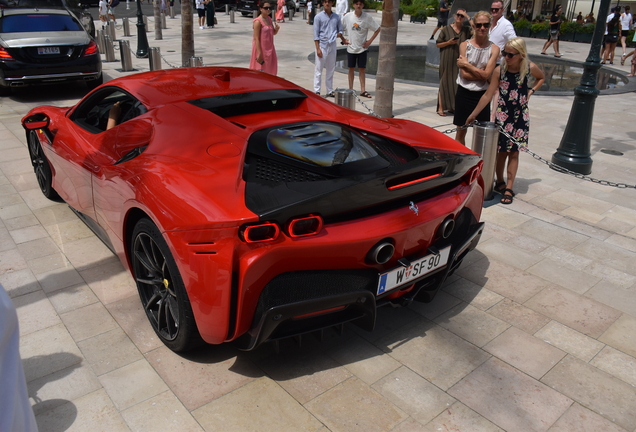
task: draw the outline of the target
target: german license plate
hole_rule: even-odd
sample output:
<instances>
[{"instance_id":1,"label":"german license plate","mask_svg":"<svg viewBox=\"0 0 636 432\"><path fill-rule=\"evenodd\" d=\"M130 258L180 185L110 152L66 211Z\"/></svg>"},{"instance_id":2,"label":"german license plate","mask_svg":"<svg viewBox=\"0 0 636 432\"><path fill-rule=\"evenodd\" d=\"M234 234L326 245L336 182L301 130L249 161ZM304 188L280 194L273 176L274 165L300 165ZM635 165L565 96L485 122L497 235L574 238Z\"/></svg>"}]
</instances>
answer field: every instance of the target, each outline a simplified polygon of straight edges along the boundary
<instances>
[{"instance_id":1,"label":"german license plate","mask_svg":"<svg viewBox=\"0 0 636 432\"><path fill-rule=\"evenodd\" d=\"M38 47L38 55L60 54L60 50L59 47Z\"/></svg>"},{"instance_id":2,"label":"german license plate","mask_svg":"<svg viewBox=\"0 0 636 432\"><path fill-rule=\"evenodd\" d=\"M406 284L446 265L449 258L451 245L439 251L437 255L433 254L427 255L414 261L407 267L402 266L391 270L380 275L377 292L377 296Z\"/></svg>"}]
</instances>

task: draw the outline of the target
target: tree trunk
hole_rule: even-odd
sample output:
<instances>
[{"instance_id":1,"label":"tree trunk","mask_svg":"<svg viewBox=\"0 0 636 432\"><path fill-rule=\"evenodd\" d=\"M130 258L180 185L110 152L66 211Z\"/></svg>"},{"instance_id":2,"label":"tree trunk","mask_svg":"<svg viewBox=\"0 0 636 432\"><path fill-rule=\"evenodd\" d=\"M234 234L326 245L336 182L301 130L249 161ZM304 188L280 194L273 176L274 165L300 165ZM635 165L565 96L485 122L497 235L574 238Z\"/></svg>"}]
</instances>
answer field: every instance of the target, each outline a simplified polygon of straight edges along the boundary
<instances>
[{"instance_id":1,"label":"tree trunk","mask_svg":"<svg viewBox=\"0 0 636 432\"><path fill-rule=\"evenodd\" d=\"M383 5L382 19L380 36L378 62L378 69L376 77L376 98L374 104L374 111L381 117L389 118L393 116L392 109L392 102L394 90L396 49L398 18L400 4L399 0L384 0Z\"/></svg>"},{"instance_id":2,"label":"tree trunk","mask_svg":"<svg viewBox=\"0 0 636 432\"><path fill-rule=\"evenodd\" d=\"M161 18L160 9L160 4L161 0L153 0L153 8L154 16L155 24L154 22L155 34L155 40L162 40Z\"/></svg>"},{"instance_id":3,"label":"tree trunk","mask_svg":"<svg viewBox=\"0 0 636 432\"><path fill-rule=\"evenodd\" d=\"M194 44L193 25L193 9L192 0L181 0L182 30L182 66L187 66L190 58L195 56Z\"/></svg>"}]
</instances>

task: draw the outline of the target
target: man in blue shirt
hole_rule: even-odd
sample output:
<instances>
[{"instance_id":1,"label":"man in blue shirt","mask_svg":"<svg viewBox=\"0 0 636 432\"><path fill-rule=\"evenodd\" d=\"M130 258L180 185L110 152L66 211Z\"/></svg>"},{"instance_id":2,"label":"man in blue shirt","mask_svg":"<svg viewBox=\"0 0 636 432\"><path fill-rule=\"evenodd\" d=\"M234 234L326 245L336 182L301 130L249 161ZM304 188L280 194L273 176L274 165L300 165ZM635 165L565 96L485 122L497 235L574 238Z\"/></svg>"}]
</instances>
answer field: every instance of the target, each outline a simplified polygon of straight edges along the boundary
<instances>
[{"instance_id":1,"label":"man in blue shirt","mask_svg":"<svg viewBox=\"0 0 636 432\"><path fill-rule=\"evenodd\" d=\"M314 21L314 38L316 49L315 67L314 90L316 94L320 94L322 78L322 70L326 67L326 73L325 82L327 93L327 97L334 97L333 88L333 76L335 71L337 43L335 39L340 38L343 44L349 44L342 34L342 26L340 16L332 11L333 0L323 0L323 4L324 10L315 16Z\"/></svg>"}]
</instances>

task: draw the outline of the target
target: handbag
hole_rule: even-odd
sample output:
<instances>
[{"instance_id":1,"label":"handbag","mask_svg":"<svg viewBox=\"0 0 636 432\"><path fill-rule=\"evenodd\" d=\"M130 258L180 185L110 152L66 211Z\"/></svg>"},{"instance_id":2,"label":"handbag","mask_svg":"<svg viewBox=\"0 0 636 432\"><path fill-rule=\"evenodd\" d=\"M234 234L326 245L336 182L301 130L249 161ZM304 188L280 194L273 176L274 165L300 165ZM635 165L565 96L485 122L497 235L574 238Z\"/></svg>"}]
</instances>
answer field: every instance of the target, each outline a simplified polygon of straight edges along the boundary
<instances>
[{"instance_id":1,"label":"handbag","mask_svg":"<svg viewBox=\"0 0 636 432\"><path fill-rule=\"evenodd\" d=\"M287 7L285 4L283 7L283 11L284 13L288 13Z\"/></svg>"},{"instance_id":2,"label":"handbag","mask_svg":"<svg viewBox=\"0 0 636 432\"><path fill-rule=\"evenodd\" d=\"M218 23L217 19L218 18L214 17L214 25L217 25Z\"/></svg>"}]
</instances>

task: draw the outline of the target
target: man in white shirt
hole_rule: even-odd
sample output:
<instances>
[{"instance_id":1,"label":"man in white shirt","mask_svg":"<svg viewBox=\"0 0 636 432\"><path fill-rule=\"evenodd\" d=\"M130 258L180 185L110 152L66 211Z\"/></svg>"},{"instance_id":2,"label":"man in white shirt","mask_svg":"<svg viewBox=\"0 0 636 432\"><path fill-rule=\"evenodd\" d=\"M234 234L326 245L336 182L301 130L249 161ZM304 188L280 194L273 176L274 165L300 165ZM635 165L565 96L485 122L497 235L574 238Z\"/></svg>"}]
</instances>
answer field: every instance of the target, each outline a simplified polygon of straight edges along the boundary
<instances>
[{"instance_id":1,"label":"man in white shirt","mask_svg":"<svg viewBox=\"0 0 636 432\"><path fill-rule=\"evenodd\" d=\"M324 10L316 15L314 19L314 39L316 51L314 83L314 90L316 94L320 94L323 68L326 69L326 75L325 82L327 93L327 97L335 97L333 91L333 76L335 71L336 59L336 39L340 38L343 45L349 44L342 34L342 24L340 16L332 11L333 0L322 0Z\"/></svg>"},{"instance_id":2,"label":"man in white shirt","mask_svg":"<svg viewBox=\"0 0 636 432\"><path fill-rule=\"evenodd\" d=\"M336 14L338 14L341 18L342 19L349 11L349 0L337 0L336 7Z\"/></svg>"},{"instance_id":3,"label":"man in white shirt","mask_svg":"<svg viewBox=\"0 0 636 432\"><path fill-rule=\"evenodd\" d=\"M504 12L504 7L503 2L499 0L496 0L492 2L490 11L493 18L490 29L489 36L490 41L497 45L502 52L507 42L517 36L512 23L503 16Z\"/></svg>"},{"instance_id":4,"label":"man in white shirt","mask_svg":"<svg viewBox=\"0 0 636 432\"><path fill-rule=\"evenodd\" d=\"M372 97L365 89L365 73L368 48L379 33L381 29L370 14L362 11L364 4L364 0L353 0L354 12L346 14L342 20L344 34L349 41L347 48L347 53L349 72L348 76L349 84L349 88L353 89L355 71L356 63L359 70L359 75L361 90L360 96L370 98ZM374 32L370 39L367 39L369 30Z\"/></svg>"}]
</instances>

